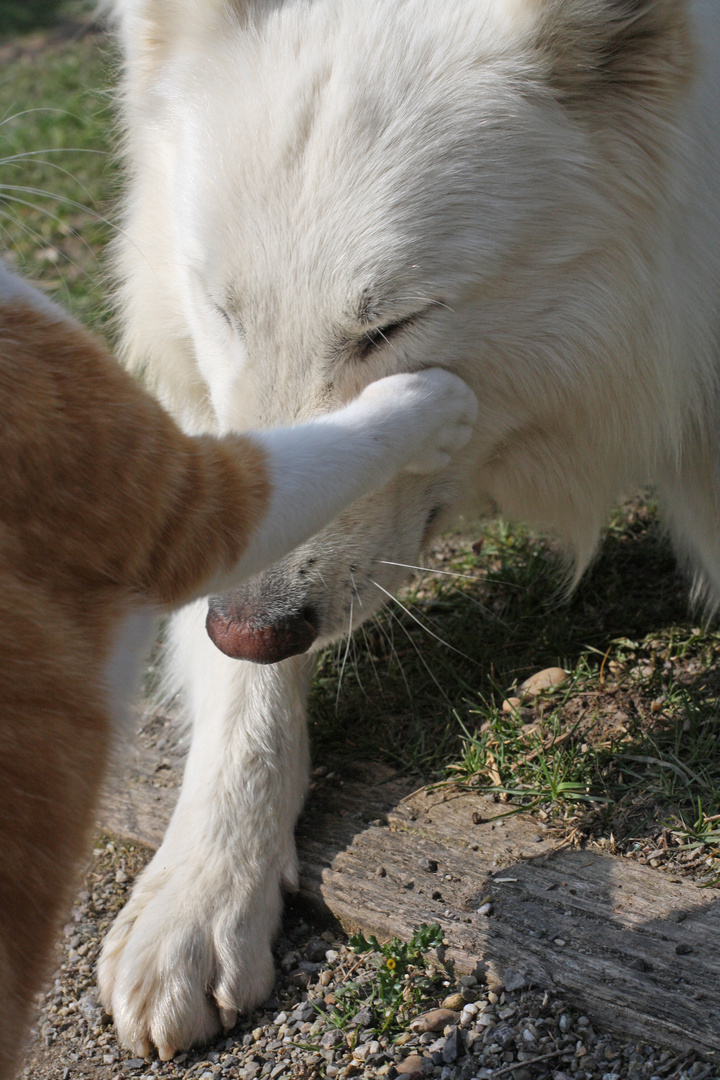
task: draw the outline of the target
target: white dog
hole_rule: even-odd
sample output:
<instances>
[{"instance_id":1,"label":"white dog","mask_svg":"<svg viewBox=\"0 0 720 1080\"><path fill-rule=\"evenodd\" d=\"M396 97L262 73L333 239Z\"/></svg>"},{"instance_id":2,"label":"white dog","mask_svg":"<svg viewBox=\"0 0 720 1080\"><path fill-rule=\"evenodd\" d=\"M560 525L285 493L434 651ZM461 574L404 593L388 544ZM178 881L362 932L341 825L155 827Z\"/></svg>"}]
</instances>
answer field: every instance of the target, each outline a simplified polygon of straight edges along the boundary
<instances>
[{"instance_id":1,"label":"white dog","mask_svg":"<svg viewBox=\"0 0 720 1080\"><path fill-rule=\"evenodd\" d=\"M119 259L127 362L148 372L160 396L189 431L283 424L315 415L353 397L371 378L439 363L468 380L481 403L476 437L444 474L398 479L241 592L184 610L173 626L173 674L192 715L194 734L179 802L164 842L107 938L100 967L101 992L124 1044L143 1054L153 1041L163 1058L213 1032L265 997L274 981L270 942L280 914L280 884L297 880L293 830L306 787L305 697L313 666L304 651L321 647L367 616L403 579L394 563L415 563L422 543L465 501L549 528L569 546L580 572L592 555L600 528L615 497L640 482L655 482L675 544L711 602L720 595L718 516L720 397L720 6L706 0L114 0L125 54L124 107L131 178Z\"/></svg>"}]
</instances>

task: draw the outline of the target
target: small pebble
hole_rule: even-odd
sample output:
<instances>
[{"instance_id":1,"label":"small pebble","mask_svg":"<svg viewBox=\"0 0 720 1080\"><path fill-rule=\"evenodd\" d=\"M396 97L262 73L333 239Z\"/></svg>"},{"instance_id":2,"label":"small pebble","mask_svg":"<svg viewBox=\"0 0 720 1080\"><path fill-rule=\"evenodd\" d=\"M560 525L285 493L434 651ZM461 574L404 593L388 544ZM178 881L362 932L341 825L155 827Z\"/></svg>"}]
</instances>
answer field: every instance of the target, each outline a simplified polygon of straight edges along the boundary
<instances>
[{"instance_id":1,"label":"small pebble","mask_svg":"<svg viewBox=\"0 0 720 1080\"><path fill-rule=\"evenodd\" d=\"M522 704L521 698L513 696L514 697L509 697L502 702L502 712L506 714L514 714L521 708Z\"/></svg>"},{"instance_id":2,"label":"small pebble","mask_svg":"<svg viewBox=\"0 0 720 1080\"><path fill-rule=\"evenodd\" d=\"M305 956L308 961L316 963L322 963L326 958L327 946L327 942L321 939L313 939L305 946Z\"/></svg>"},{"instance_id":3,"label":"small pebble","mask_svg":"<svg viewBox=\"0 0 720 1080\"><path fill-rule=\"evenodd\" d=\"M410 1025L411 1030L418 1034L442 1031L447 1025L456 1023L459 1011L444 1007L438 1009L429 1011L415 1018Z\"/></svg>"},{"instance_id":4,"label":"small pebble","mask_svg":"<svg viewBox=\"0 0 720 1080\"><path fill-rule=\"evenodd\" d=\"M302 1002L293 1009L292 1016L294 1019L298 1019L303 1022L309 1021L315 1018L316 1014L315 1008L311 1002L308 1000Z\"/></svg>"},{"instance_id":5,"label":"small pebble","mask_svg":"<svg viewBox=\"0 0 720 1080\"><path fill-rule=\"evenodd\" d=\"M506 1023L502 1023L495 1028L492 1036L495 1043L504 1048L514 1041L515 1037L515 1032L513 1028Z\"/></svg>"},{"instance_id":6,"label":"small pebble","mask_svg":"<svg viewBox=\"0 0 720 1080\"><path fill-rule=\"evenodd\" d=\"M423 1059L420 1055L412 1054L407 1057L396 1067L398 1075L408 1076L414 1078L417 1076L423 1076Z\"/></svg>"},{"instance_id":7,"label":"small pebble","mask_svg":"<svg viewBox=\"0 0 720 1080\"><path fill-rule=\"evenodd\" d=\"M561 685L568 679L568 673L563 669L554 667L541 670L524 681L521 685L520 689L524 695L533 697L538 695L545 691L553 689Z\"/></svg>"},{"instance_id":8,"label":"small pebble","mask_svg":"<svg viewBox=\"0 0 720 1080\"><path fill-rule=\"evenodd\" d=\"M464 998L461 992L454 992L449 995L441 1002L442 1009L451 1010L455 1012L460 1012L466 1003Z\"/></svg>"},{"instance_id":9,"label":"small pebble","mask_svg":"<svg viewBox=\"0 0 720 1080\"><path fill-rule=\"evenodd\" d=\"M442 1051L442 1061L446 1064L450 1064L456 1061L464 1049L460 1032L457 1026L453 1026L447 1036Z\"/></svg>"},{"instance_id":10,"label":"small pebble","mask_svg":"<svg viewBox=\"0 0 720 1080\"><path fill-rule=\"evenodd\" d=\"M510 968L505 971L504 978L504 984L506 992L516 992L526 988L528 984L524 974L514 969Z\"/></svg>"},{"instance_id":11,"label":"small pebble","mask_svg":"<svg viewBox=\"0 0 720 1080\"><path fill-rule=\"evenodd\" d=\"M353 1026L362 1028L367 1027L372 1024L374 1019L372 1010L367 1007L363 1007L354 1015L351 1022Z\"/></svg>"}]
</instances>

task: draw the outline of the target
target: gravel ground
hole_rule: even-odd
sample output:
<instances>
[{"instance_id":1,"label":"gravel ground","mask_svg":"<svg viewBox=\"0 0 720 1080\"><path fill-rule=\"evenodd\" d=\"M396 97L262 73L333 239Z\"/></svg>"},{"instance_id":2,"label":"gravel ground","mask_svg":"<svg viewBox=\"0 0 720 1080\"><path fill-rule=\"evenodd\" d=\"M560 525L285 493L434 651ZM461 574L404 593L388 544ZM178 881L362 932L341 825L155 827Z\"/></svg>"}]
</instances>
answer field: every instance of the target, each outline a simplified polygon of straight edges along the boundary
<instances>
[{"instance_id":1,"label":"gravel ground","mask_svg":"<svg viewBox=\"0 0 720 1080\"><path fill-rule=\"evenodd\" d=\"M521 978L506 977L507 986L479 986L471 976L456 980L442 974L436 997L423 1004L424 1012L395 1040L380 1037L369 1010L361 1009L341 1031L326 1016L334 994L352 973L353 980L374 977L373 969L348 949L343 933L311 926L298 914L288 913L276 950L278 977L272 999L212 1045L162 1063L152 1058L134 1059L118 1047L111 1022L96 1002L94 969L100 941L150 853L141 848L100 837L59 948L59 965L52 986L43 997L23 1080L162 1080L213 1080L217 1078L310 1080L387 1077L435 1077L441 1080L491 1080L502 1077L517 1080L720 1080L720 1068L688 1047L684 1055L646 1043L629 1042L612 1036L557 996L526 988ZM424 1018L427 1012L440 1007L447 1011Z\"/></svg>"}]
</instances>

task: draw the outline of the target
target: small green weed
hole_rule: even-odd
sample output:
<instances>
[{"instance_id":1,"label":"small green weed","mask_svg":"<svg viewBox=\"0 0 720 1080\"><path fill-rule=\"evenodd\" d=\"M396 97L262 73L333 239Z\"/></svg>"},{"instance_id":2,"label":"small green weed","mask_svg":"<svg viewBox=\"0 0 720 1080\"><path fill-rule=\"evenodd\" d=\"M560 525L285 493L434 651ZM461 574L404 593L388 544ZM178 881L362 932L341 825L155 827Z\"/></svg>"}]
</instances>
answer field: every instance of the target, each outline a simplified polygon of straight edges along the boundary
<instances>
[{"instance_id":1,"label":"small green weed","mask_svg":"<svg viewBox=\"0 0 720 1080\"><path fill-rule=\"evenodd\" d=\"M433 994L434 981L428 972L425 959L428 952L443 945L443 932L438 924L422 924L407 943L395 937L382 945L373 934L366 938L361 932L349 938L349 947L358 955L369 954L367 964L372 968L371 974L345 984L336 994L336 1002L329 1011L328 1018L337 1027L344 1030L361 1007L371 1009L379 1035L396 1034L405 1029L413 1011Z\"/></svg>"},{"instance_id":2,"label":"small green weed","mask_svg":"<svg viewBox=\"0 0 720 1080\"><path fill-rule=\"evenodd\" d=\"M680 823L675 831L678 837L685 842L684 846L689 850L711 844L718 844L720 840L720 812L709 815L704 810L701 797L698 795L694 810L680 814Z\"/></svg>"}]
</instances>

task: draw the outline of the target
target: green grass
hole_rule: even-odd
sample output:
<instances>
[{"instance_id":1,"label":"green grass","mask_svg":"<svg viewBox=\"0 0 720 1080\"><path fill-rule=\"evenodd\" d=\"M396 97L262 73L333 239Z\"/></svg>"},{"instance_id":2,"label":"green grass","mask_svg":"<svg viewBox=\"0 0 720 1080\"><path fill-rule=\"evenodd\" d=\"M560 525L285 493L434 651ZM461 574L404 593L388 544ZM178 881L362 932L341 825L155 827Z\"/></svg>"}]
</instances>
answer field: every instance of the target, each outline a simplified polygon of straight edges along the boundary
<instances>
[{"instance_id":1,"label":"green grass","mask_svg":"<svg viewBox=\"0 0 720 1080\"><path fill-rule=\"evenodd\" d=\"M323 654L311 698L311 730L315 760L326 765L364 758L381 759L428 782L459 783L494 793L498 814L528 807L575 839L619 850L653 848L658 859L720 854L719 634L688 613L686 583L680 578L651 501L633 501L612 518L598 559L569 601L563 595L563 560L553 544L504 521L465 527L465 536L446 537L429 566L444 572L419 575L403 596L354 634L347 656L345 643ZM58 34L57 26L90 10L85 2L30 6L0 2L1 40L0 114L0 239L13 263L86 321L103 328L107 313L103 257L119 183L113 157L111 90L114 58L107 42L92 35ZM567 683L523 715L502 712L502 699L530 673L557 664L572 674ZM33 32L8 38L9 30Z\"/></svg>"},{"instance_id":2,"label":"green grass","mask_svg":"<svg viewBox=\"0 0 720 1080\"><path fill-rule=\"evenodd\" d=\"M337 681L345 646L325 655L313 694L313 727L317 755L340 761L356 757L378 757L436 783L458 783L495 795L498 814L531 809L578 839L600 841L616 851L651 846L663 835L675 854L702 843L710 854L720 853L720 732L718 722L718 633L688 612L687 583L678 572L651 499L633 501L614 515L598 558L571 598L563 598L564 562L552 543L502 522L474 526L475 555L467 541L444 540L436 566L463 576L421 576L401 599L407 613L392 605L357 633L338 696ZM525 677L546 666L561 666L570 674L566 683L517 712L503 712L502 702Z\"/></svg>"},{"instance_id":3,"label":"green grass","mask_svg":"<svg viewBox=\"0 0 720 1080\"><path fill-rule=\"evenodd\" d=\"M110 92L113 58L108 45L91 34L79 36L72 29L69 37L47 43L43 34L17 38L18 54L0 65L0 245L13 265L90 324L102 325L107 314L102 255L112 230L109 220L116 197L117 174L112 155L112 113ZM0 24L6 26L7 5L0 4ZM89 6L74 4L75 12ZM50 18L51 4L42 17Z\"/></svg>"},{"instance_id":4,"label":"green grass","mask_svg":"<svg viewBox=\"0 0 720 1080\"><path fill-rule=\"evenodd\" d=\"M462 725L473 730L483 709L497 710L506 691L537 669L557 665L579 673L597 669L610 642L625 636L642 637L667 624L691 629L683 584L676 578L673 559L652 511L639 504L612 521L601 555L569 602L565 600L563 562L554 546L522 528L499 522L466 526L469 537L456 544L449 536L434 567L445 573L421 575L401 599L415 620L393 603L355 635L338 697L337 675L344 653L344 643L324 658L315 687L314 712L317 738L324 747L349 745L351 753L379 750L392 761L411 764L423 771L441 770L463 739ZM470 549L470 539L482 547L478 556Z\"/></svg>"}]
</instances>

